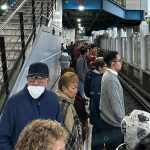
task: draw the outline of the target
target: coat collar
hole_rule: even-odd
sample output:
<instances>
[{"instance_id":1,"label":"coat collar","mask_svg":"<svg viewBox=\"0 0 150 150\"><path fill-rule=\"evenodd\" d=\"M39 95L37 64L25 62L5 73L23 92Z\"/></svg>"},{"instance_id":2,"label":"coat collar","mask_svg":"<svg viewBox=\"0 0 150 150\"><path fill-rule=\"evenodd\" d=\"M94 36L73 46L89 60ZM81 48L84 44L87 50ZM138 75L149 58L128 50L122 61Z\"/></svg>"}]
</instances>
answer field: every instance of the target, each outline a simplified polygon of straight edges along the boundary
<instances>
[{"instance_id":1,"label":"coat collar","mask_svg":"<svg viewBox=\"0 0 150 150\"><path fill-rule=\"evenodd\" d=\"M72 99L65 95L62 91L58 90L57 92L56 90L56 94L60 97L60 100L66 100L66 101L71 103L74 104L74 99Z\"/></svg>"},{"instance_id":2,"label":"coat collar","mask_svg":"<svg viewBox=\"0 0 150 150\"><path fill-rule=\"evenodd\" d=\"M118 76L118 73L116 71L109 68L107 68L107 72L108 71L112 73L117 76Z\"/></svg>"}]
</instances>

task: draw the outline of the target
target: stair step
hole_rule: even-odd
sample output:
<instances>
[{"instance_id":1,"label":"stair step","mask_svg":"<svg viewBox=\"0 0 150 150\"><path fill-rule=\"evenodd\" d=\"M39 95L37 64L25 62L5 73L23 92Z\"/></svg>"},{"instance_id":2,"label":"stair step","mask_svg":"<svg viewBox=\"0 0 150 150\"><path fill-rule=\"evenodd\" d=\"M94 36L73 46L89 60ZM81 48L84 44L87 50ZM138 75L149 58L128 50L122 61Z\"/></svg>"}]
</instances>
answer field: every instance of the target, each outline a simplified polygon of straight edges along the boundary
<instances>
[{"instance_id":1,"label":"stair step","mask_svg":"<svg viewBox=\"0 0 150 150\"><path fill-rule=\"evenodd\" d=\"M7 61L7 68L9 72L12 68L14 64L14 60L12 64L12 62L13 61ZM2 66L0 66L0 78L1 80L2 70Z\"/></svg>"},{"instance_id":2,"label":"stair step","mask_svg":"<svg viewBox=\"0 0 150 150\"><path fill-rule=\"evenodd\" d=\"M11 23L7 24L3 30L6 29L6 30L11 28L12 29L20 29L20 24L18 23ZM32 24L25 24L24 28L26 29L27 28L32 28ZM0 26L2 25L1 23Z\"/></svg>"},{"instance_id":3,"label":"stair step","mask_svg":"<svg viewBox=\"0 0 150 150\"><path fill-rule=\"evenodd\" d=\"M7 56L7 62L15 62L17 60L15 59L19 57L18 56L15 58L11 57L13 58L8 58ZM1 61L1 60L0 59L0 61Z\"/></svg>"},{"instance_id":4,"label":"stair step","mask_svg":"<svg viewBox=\"0 0 150 150\"><path fill-rule=\"evenodd\" d=\"M21 47L21 42L13 43L15 42L10 42L6 43L7 48L10 49L13 47L15 47L13 49L20 47Z\"/></svg>"},{"instance_id":5,"label":"stair step","mask_svg":"<svg viewBox=\"0 0 150 150\"><path fill-rule=\"evenodd\" d=\"M16 42L16 46L17 46L19 42L21 45L21 38L16 36L17 37L9 36L7 39L5 36L5 45L7 49L8 47L8 45L12 45L12 46L15 45ZM29 35L27 36L25 36L25 41L28 39ZM12 43L14 44L9 44ZM12 48L13 47L11 47L11 48ZM19 48L17 48L17 49L18 49Z\"/></svg>"},{"instance_id":6,"label":"stair step","mask_svg":"<svg viewBox=\"0 0 150 150\"><path fill-rule=\"evenodd\" d=\"M21 51L21 47L17 47L19 48L6 48L6 52L7 50L8 52L10 51L14 52L12 51L16 52L20 52Z\"/></svg>"},{"instance_id":7,"label":"stair step","mask_svg":"<svg viewBox=\"0 0 150 150\"><path fill-rule=\"evenodd\" d=\"M20 35L20 31L18 30L14 31L16 30L10 30L6 32L4 31L0 31L0 35L6 37L10 36L10 37L14 36L12 37L19 37ZM26 30L24 31L25 37L28 37L29 33L30 34L32 30Z\"/></svg>"},{"instance_id":8,"label":"stair step","mask_svg":"<svg viewBox=\"0 0 150 150\"><path fill-rule=\"evenodd\" d=\"M10 55L13 54L11 55L16 54L21 52L21 49L6 49L6 55ZM0 53L0 58L1 56L1 51Z\"/></svg>"}]
</instances>

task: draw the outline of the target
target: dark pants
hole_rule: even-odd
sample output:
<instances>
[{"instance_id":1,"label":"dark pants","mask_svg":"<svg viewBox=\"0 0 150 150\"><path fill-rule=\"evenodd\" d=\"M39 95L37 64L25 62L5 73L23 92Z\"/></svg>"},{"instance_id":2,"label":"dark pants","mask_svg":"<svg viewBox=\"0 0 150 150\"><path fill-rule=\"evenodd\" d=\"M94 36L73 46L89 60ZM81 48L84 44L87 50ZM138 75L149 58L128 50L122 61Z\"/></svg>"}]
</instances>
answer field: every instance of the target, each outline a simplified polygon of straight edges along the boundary
<instances>
[{"instance_id":1,"label":"dark pants","mask_svg":"<svg viewBox=\"0 0 150 150\"><path fill-rule=\"evenodd\" d=\"M92 138L92 144L91 146L92 150L102 150L104 147L104 143L105 145L107 150L115 150L119 144L123 143L123 134L121 133L121 129L118 127L111 126L106 123L104 124L106 125L102 127L104 128L98 128L97 126L93 125Z\"/></svg>"}]
</instances>

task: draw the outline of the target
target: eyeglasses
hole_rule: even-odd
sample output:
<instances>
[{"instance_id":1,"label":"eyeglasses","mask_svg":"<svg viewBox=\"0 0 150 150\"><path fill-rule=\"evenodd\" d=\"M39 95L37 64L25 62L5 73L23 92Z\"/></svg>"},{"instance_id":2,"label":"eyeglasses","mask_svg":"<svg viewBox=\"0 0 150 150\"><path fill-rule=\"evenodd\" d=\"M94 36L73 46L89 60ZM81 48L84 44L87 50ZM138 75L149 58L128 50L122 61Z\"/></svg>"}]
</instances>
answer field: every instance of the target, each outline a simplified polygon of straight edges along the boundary
<instances>
[{"instance_id":1,"label":"eyeglasses","mask_svg":"<svg viewBox=\"0 0 150 150\"><path fill-rule=\"evenodd\" d=\"M43 86L47 86L48 82L48 78L38 77L34 77L36 76L33 77L29 77L27 78L29 86L30 85L34 85Z\"/></svg>"},{"instance_id":2,"label":"eyeglasses","mask_svg":"<svg viewBox=\"0 0 150 150\"><path fill-rule=\"evenodd\" d=\"M120 59L112 61L113 62L122 62L122 59Z\"/></svg>"}]
</instances>

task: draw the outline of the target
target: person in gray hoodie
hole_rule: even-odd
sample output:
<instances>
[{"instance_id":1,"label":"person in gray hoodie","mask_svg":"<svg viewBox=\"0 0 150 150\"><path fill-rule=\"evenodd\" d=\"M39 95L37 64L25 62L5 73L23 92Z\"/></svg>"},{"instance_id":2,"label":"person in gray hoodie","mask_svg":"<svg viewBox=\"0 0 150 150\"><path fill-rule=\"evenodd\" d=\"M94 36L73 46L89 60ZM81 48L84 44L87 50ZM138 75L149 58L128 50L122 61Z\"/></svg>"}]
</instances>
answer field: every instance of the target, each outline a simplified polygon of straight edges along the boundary
<instances>
[{"instance_id":1,"label":"person in gray hoodie","mask_svg":"<svg viewBox=\"0 0 150 150\"><path fill-rule=\"evenodd\" d=\"M79 85L79 92L82 97L85 97L84 89L84 85L85 77L88 71L88 68L86 59L87 49L83 47L81 47L80 50L80 55L78 59L77 58L76 67L76 72L79 78L79 82L80 80Z\"/></svg>"},{"instance_id":2,"label":"person in gray hoodie","mask_svg":"<svg viewBox=\"0 0 150 150\"><path fill-rule=\"evenodd\" d=\"M62 52L59 60L60 60L61 70L65 70L63 69L68 68L70 67L71 57L67 52Z\"/></svg>"},{"instance_id":3,"label":"person in gray hoodie","mask_svg":"<svg viewBox=\"0 0 150 150\"><path fill-rule=\"evenodd\" d=\"M105 72L102 78L101 85L101 89L100 108L100 112L101 120L105 123L104 128L101 133L101 134L103 137L101 138L105 140L103 142L106 148L112 150L116 148L119 144L123 142L123 135L121 132L121 122L125 115L124 99L122 87L118 78L118 73L121 69L122 65L122 60L118 52L114 51L110 51L105 55L104 60L107 65L108 69Z\"/></svg>"}]
</instances>

